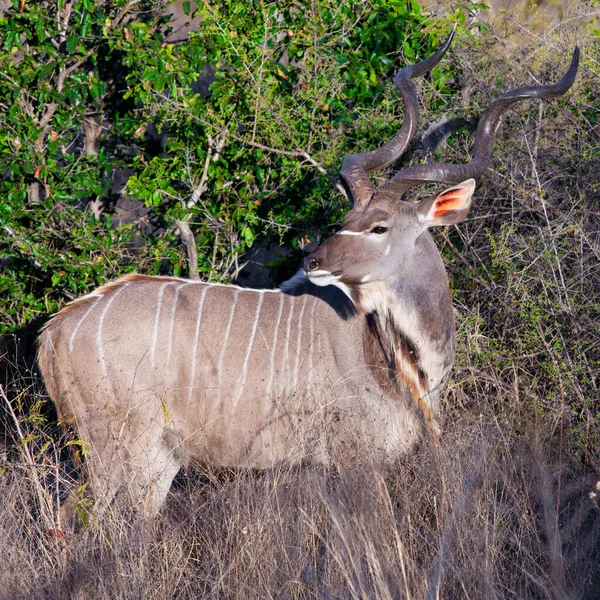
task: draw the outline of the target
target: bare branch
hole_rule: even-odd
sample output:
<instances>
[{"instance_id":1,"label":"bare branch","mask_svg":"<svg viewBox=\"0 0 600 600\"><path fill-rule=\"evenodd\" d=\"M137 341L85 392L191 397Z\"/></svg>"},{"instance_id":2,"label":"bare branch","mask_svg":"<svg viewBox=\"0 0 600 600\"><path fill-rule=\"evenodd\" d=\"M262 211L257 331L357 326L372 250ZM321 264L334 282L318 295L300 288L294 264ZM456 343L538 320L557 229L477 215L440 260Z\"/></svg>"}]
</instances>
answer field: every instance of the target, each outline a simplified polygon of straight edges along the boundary
<instances>
[{"instance_id":1,"label":"bare branch","mask_svg":"<svg viewBox=\"0 0 600 600\"><path fill-rule=\"evenodd\" d=\"M35 111L31 102L27 99L28 93L23 89L21 89L21 93L19 98L18 103L22 111L33 120L37 119L36 118Z\"/></svg>"},{"instance_id":2,"label":"bare branch","mask_svg":"<svg viewBox=\"0 0 600 600\"><path fill-rule=\"evenodd\" d=\"M83 126L84 136L84 154L88 156L95 156L98 154L97 145L98 140L102 131L102 115L99 120L98 120L90 116L85 119Z\"/></svg>"},{"instance_id":3,"label":"bare branch","mask_svg":"<svg viewBox=\"0 0 600 600\"><path fill-rule=\"evenodd\" d=\"M56 89L58 92L62 92L66 78L72 73L76 70L87 61L90 56L97 50L94 46L84 54L82 58L67 68L63 70L59 73L59 76Z\"/></svg>"},{"instance_id":4,"label":"bare branch","mask_svg":"<svg viewBox=\"0 0 600 600\"><path fill-rule=\"evenodd\" d=\"M208 177L208 170L213 151L212 144L213 146L213 138L208 134L208 148L203 171L200 182L197 186L195 186L191 197L186 204L187 208L190 208L197 204L203 194L206 190L206 184Z\"/></svg>"},{"instance_id":5,"label":"bare branch","mask_svg":"<svg viewBox=\"0 0 600 600\"><path fill-rule=\"evenodd\" d=\"M175 223L179 230L182 240L185 245L188 259L189 277L192 280L200 280L198 272L198 257L197 253L196 240L187 222L175 219Z\"/></svg>"},{"instance_id":6,"label":"bare branch","mask_svg":"<svg viewBox=\"0 0 600 600\"><path fill-rule=\"evenodd\" d=\"M208 135L208 149L204 164L203 172L199 184L194 187L191 198L187 201L186 206L188 208L195 206L199 201L201 197L207 189L208 171L211 160L217 160L225 145L228 134L228 130L223 130L217 137L215 141L212 136Z\"/></svg>"},{"instance_id":7,"label":"bare branch","mask_svg":"<svg viewBox=\"0 0 600 600\"><path fill-rule=\"evenodd\" d=\"M113 24L114 26L119 25L124 18L132 9L135 5L139 4L140 0L132 0L121 9L115 18Z\"/></svg>"},{"instance_id":8,"label":"bare branch","mask_svg":"<svg viewBox=\"0 0 600 600\"><path fill-rule=\"evenodd\" d=\"M34 144L35 150L42 153L44 140L50 126L50 123L59 105L55 101L51 101L46 106L42 116L38 121L38 125L42 130ZM67 68L61 68L58 77L55 89L59 94L63 91L65 83L67 77L85 63L95 50L93 47L79 60Z\"/></svg>"},{"instance_id":9,"label":"bare branch","mask_svg":"<svg viewBox=\"0 0 600 600\"><path fill-rule=\"evenodd\" d=\"M67 40L67 32L68 26L74 3L74 0L65 3L64 7L62 11L58 11L57 17L58 27L60 38L60 42L63 43Z\"/></svg>"},{"instance_id":10,"label":"bare branch","mask_svg":"<svg viewBox=\"0 0 600 600\"><path fill-rule=\"evenodd\" d=\"M221 153L226 143L229 133L229 131L225 129L217 137L215 148L215 152L212 160L214 162L219 159Z\"/></svg>"},{"instance_id":11,"label":"bare branch","mask_svg":"<svg viewBox=\"0 0 600 600\"><path fill-rule=\"evenodd\" d=\"M52 101L47 104L42 117L38 121L38 126L44 130L45 130L52 118L58 106L56 102Z\"/></svg>"}]
</instances>

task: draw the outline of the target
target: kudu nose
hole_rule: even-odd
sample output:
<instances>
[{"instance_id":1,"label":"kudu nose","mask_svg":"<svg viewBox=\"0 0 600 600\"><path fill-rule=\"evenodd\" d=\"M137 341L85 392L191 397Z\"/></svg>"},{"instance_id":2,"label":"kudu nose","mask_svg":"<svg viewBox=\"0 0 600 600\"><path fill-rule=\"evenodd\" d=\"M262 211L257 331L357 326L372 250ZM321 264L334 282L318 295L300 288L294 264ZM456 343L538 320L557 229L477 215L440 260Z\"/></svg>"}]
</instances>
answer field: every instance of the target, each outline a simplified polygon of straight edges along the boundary
<instances>
[{"instance_id":1,"label":"kudu nose","mask_svg":"<svg viewBox=\"0 0 600 600\"><path fill-rule=\"evenodd\" d=\"M308 257L304 259L304 265L305 271L315 271L319 268L319 262L316 258L312 258Z\"/></svg>"}]
</instances>

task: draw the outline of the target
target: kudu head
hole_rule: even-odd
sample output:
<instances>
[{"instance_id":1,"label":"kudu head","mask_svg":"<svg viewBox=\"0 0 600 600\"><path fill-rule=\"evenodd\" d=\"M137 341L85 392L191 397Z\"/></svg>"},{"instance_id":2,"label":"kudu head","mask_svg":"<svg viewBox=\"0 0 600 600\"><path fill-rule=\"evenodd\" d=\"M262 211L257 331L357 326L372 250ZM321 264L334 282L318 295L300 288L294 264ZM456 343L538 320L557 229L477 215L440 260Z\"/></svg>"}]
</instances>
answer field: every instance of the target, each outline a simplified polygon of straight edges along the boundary
<instances>
[{"instance_id":1,"label":"kudu head","mask_svg":"<svg viewBox=\"0 0 600 600\"><path fill-rule=\"evenodd\" d=\"M476 133L473 160L466 164L433 163L411 166L396 173L390 180L375 188L367 173L386 168L397 160L405 150L415 134L419 115L417 94L411 78L423 75L441 60L451 43L452 33L437 52L425 61L402 68L393 80L405 102L405 120L400 130L392 140L376 150L345 157L339 173L353 206L344 219L340 231L326 241L303 261L305 274L316 285L336 285L352 298L362 284L394 278L413 278L425 281L439 276L441 260L428 231L428 227L458 223L467 216L475 186L475 180L483 174L491 159L494 137L503 113L515 102L531 98L552 98L562 95L571 87L577 71L579 51L576 47L567 73L555 85L523 87L509 91L493 102L481 117ZM453 184L444 191L417 204L401 200L402 195L411 188L426 183ZM432 273L427 272L433 264Z\"/></svg>"}]
</instances>

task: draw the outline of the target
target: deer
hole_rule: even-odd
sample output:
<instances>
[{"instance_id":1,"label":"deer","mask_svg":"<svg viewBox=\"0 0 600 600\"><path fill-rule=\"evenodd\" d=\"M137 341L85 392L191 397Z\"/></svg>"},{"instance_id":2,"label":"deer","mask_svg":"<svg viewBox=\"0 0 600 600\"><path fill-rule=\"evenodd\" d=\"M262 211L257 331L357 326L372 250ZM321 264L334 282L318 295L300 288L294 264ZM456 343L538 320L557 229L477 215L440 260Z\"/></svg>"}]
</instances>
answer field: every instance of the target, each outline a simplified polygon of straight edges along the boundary
<instances>
[{"instance_id":1,"label":"deer","mask_svg":"<svg viewBox=\"0 0 600 600\"><path fill-rule=\"evenodd\" d=\"M423 76L443 58L452 42L452 33L429 59L401 68L393 80L405 104L404 122L393 138L378 149L345 157L339 173L351 205L339 230L304 258L302 269L281 289L254 289L167 276L125 275L66 305L44 326L39 337L38 362L47 389L61 421L74 429L85 449L82 472L94 499L93 512L100 514L119 497L127 497L148 516L156 515L165 503L172 482L182 467L266 470L282 465L338 469L349 464L363 464L386 471L424 439L440 439L440 398L457 352L453 309L447 273L429 228L459 224L469 213L477 179L487 170L501 117L513 103L530 99L551 99L565 94L575 81L580 51L576 48L566 74L555 84L514 88L490 103L477 126L472 162L464 164L429 163L407 166L376 187L368 174L389 168L400 158L415 135L419 118L418 94L412 79ZM406 192L425 183L450 186L423 201L403 199Z\"/></svg>"}]
</instances>

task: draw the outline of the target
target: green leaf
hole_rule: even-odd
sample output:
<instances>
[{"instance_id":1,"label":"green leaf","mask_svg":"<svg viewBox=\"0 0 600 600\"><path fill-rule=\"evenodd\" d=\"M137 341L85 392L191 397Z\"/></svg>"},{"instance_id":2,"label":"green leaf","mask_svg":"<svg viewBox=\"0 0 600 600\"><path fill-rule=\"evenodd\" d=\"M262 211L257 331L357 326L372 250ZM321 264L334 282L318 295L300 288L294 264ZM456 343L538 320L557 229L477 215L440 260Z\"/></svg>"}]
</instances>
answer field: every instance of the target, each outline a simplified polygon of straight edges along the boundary
<instances>
[{"instance_id":1,"label":"green leaf","mask_svg":"<svg viewBox=\"0 0 600 600\"><path fill-rule=\"evenodd\" d=\"M255 239L255 235L250 227L244 227L241 232L245 242L248 247L251 247Z\"/></svg>"},{"instance_id":2,"label":"green leaf","mask_svg":"<svg viewBox=\"0 0 600 600\"><path fill-rule=\"evenodd\" d=\"M75 35L70 35L72 36L69 36L66 43L67 51L71 54L75 53L75 51L79 42L79 37Z\"/></svg>"},{"instance_id":3,"label":"green leaf","mask_svg":"<svg viewBox=\"0 0 600 600\"><path fill-rule=\"evenodd\" d=\"M12 30L6 34L5 44L4 42L4 47L7 52L10 52L15 44L17 39L17 35L16 31Z\"/></svg>"}]
</instances>

